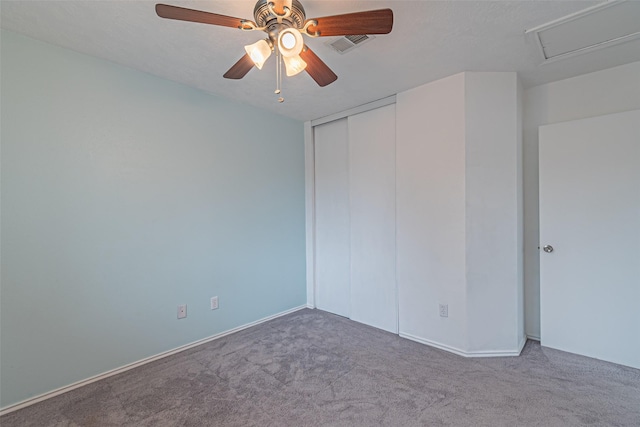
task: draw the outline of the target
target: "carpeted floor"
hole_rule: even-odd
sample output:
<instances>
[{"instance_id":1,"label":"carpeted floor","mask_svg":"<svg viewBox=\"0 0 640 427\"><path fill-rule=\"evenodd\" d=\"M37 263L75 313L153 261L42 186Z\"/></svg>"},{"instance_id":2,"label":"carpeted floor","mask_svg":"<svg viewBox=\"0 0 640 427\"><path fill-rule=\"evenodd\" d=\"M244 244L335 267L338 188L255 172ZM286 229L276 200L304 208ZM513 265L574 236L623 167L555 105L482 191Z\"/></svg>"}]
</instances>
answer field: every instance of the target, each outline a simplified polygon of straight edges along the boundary
<instances>
[{"instance_id":1,"label":"carpeted floor","mask_svg":"<svg viewBox=\"0 0 640 427\"><path fill-rule=\"evenodd\" d=\"M420 426L640 426L640 371L541 347L530 340L519 358L468 359L400 338L396 336L322 311L305 309L48 400L0 418L1 427L21 426Z\"/></svg>"}]
</instances>

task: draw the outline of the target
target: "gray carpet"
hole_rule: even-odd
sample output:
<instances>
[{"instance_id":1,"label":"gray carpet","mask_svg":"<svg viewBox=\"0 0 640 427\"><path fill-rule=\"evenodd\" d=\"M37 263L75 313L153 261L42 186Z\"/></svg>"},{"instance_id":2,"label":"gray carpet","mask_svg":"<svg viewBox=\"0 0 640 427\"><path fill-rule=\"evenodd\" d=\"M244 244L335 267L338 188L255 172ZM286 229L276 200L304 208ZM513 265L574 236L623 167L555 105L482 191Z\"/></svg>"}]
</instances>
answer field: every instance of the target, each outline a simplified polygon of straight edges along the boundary
<instances>
[{"instance_id":1,"label":"gray carpet","mask_svg":"<svg viewBox=\"0 0 640 427\"><path fill-rule=\"evenodd\" d=\"M21 426L411 426L640 426L640 371L541 347L530 340L519 358L467 359L400 338L396 336L322 311L305 309L48 400L0 418L1 427Z\"/></svg>"}]
</instances>

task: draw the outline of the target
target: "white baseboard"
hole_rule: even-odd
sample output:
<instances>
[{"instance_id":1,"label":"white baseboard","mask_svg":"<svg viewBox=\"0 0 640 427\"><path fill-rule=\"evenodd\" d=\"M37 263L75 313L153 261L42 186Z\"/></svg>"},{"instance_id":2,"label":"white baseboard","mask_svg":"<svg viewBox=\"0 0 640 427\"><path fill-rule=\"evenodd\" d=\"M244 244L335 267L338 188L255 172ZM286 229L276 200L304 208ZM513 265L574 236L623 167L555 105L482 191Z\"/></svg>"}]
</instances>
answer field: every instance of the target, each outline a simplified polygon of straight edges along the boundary
<instances>
[{"instance_id":1,"label":"white baseboard","mask_svg":"<svg viewBox=\"0 0 640 427\"><path fill-rule=\"evenodd\" d=\"M527 335L527 338L532 340L540 342L541 341L541 337L536 335Z\"/></svg>"},{"instance_id":2,"label":"white baseboard","mask_svg":"<svg viewBox=\"0 0 640 427\"><path fill-rule=\"evenodd\" d=\"M317 308L314 306L316 305L310 304L308 303L306 306L306 308L313 309Z\"/></svg>"},{"instance_id":3,"label":"white baseboard","mask_svg":"<svg viewBox=\"0 0 640 427\"><path fill-rule=\"evenodd\" d=\"M215 340L234 333L257 325L294 312L307 308L307 305L302 305L237 327L179 347L157 354L94 376L59 388L19 402L0 409L0 416L4 415L54 397L78 388L92 383L121 373L146 364Z\"/></svg>"},{"instance_id":4,"label":"white baseboard","mask_svg":"<svg viewBox=\"0 0 640 427\"><path fill-rule=\"evenodd\" d=\"M524 347L525 346L528 339L526 335L524 335L519 345L518 355L520 355Z\"/></svg>"},{"instance_id":5,"label":"white baseboard","mask_svg":"<svg viewBox=\"0 0 640 427\"><path fill-rule=\"evenodd\" d=\"M443 350L468 358L493 357L512 357L519 356L526 342L526 336L519 344L518 348L514 350L500 350L478 351L466 351L444 344L405 333L400 333L399 336L401 337Z\"/></svg>"}]
</instances>

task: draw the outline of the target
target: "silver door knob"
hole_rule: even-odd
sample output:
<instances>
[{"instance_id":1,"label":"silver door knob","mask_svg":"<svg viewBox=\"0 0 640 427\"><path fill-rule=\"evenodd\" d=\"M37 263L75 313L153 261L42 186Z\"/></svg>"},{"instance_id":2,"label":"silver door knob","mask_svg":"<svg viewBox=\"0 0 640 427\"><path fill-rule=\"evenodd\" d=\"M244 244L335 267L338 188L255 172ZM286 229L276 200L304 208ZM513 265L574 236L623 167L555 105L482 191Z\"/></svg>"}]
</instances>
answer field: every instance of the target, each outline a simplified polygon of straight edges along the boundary
<instances>
[{"instance_id":1,"label":"silver door knob","mask_svg":"<svg viewBox=\"0 0 640 427\"><path fill-rule=\"evenodd\" d=\"M549 253L553 252L554 248L550 245L545 245L543 248L543 250L547 253Z\"/></svg>"}]
</instances>

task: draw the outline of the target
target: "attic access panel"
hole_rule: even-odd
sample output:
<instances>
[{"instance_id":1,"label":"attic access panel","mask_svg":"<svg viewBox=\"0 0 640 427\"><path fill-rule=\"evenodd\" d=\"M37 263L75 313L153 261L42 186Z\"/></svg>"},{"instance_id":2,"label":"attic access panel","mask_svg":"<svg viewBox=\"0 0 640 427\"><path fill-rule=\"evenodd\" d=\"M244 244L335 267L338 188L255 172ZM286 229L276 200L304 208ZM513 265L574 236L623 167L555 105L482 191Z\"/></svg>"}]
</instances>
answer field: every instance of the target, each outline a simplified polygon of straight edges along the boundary
<instances>
[{"instance_id":1,"label":"attic access panel","mask_svg":"<svg viewBox=\"0 0 640 427\"><path fill-rule=\"evenodd\" d=\"M609 2L595 6L526 31L526 33L535 33L543 54L546 63L548 62L600 49L617 44L640 39L640 1L622 1Z\"/></svg>"}]
</instances>

